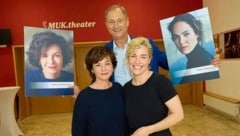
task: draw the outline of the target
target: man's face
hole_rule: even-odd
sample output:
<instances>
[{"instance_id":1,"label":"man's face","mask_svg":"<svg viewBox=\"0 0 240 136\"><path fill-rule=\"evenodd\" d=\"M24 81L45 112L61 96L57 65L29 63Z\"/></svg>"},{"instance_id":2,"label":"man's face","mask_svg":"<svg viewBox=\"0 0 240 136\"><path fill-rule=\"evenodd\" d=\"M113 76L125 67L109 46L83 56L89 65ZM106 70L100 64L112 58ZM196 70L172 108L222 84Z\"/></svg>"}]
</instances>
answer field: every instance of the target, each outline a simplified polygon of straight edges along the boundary
<instances>
[{"instance_id":1,"label":"man's face","mask_svg":"<svg viewBox=\"0 0 240 136\"><path fill-rule=\"evenodd\" d=\"M127 36L128 32L129 21L128 19L119 8L115 9L114 9L110 11L109 11L105 19L105 24L108 31L114 40L118 40L123 38Z\"/></svg>"}]
</instances>

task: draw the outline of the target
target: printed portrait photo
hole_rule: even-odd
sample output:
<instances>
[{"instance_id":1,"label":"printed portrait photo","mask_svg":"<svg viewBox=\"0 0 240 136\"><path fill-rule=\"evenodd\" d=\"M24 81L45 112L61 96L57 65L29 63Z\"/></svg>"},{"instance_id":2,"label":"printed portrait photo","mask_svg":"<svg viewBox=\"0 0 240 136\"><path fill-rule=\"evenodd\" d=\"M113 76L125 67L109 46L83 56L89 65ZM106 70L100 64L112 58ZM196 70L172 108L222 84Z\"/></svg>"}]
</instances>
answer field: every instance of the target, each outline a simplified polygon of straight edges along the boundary
<instances>
[{"instance_id":1,"label":"printed portrait photo","mask_svg":"<svg viewBox=\"0 0 240 136\"><path fill-rule=\"evenodd\" d=\"M188 83L192 82L219 78L219 68L211 64L211 62L216 54L215 49L211 26L210 20L207 8L203 8L194 11L175 16L160 20L160 25L162 32L164 43L168 61L170 77L174 85Z\"/></svg>"},{"instance_id":2,"label":"printed portrait photo","mask_svg":"<svg viewBox=\"0 0 240 136\"><path fill-rule=\"evenodd\" d=\"M48 29L33 27L24 27L24 47L25 69L25 96L45 96L68 95L72 95L74 91L70 87L74 84L73 67L73 31Z\"/></svg>"}]
</instances>

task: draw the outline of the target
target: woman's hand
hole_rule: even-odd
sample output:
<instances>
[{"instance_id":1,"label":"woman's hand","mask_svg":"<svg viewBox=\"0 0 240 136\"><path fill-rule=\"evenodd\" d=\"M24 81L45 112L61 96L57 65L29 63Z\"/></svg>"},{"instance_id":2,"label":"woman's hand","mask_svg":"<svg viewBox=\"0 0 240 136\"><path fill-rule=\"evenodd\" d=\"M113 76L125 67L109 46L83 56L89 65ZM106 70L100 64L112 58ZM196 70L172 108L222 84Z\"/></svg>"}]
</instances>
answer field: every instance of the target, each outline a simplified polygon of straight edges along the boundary
<instances>
[{"instance_id":1,"label":"woman's hand","mask_svg":"<svg viewBox=\"0 0 240 136\"><path fill-rule=\"evenodd\" d=\"M148 129L148 127L142 127L138 129L130 136L149 136L151 134Z\"/></svg>"}]
</instances>

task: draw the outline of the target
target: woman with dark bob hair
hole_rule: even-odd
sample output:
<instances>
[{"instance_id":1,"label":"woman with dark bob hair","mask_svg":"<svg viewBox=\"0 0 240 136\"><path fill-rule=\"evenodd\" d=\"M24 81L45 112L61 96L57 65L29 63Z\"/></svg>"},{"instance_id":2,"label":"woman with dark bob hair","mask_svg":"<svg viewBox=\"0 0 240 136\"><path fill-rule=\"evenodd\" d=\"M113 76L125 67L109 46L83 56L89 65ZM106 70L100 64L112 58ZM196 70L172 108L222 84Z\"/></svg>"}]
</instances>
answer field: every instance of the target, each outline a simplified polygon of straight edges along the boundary
<instances>
[{"instance_id":1,"label":"woman with dark bob hair","mask_svg":"<svg viewBox=\"0 0 240 136\"><path fill-rule=\"evenodd\" d=\"M112 50L106 47L101 46L97 46L90 49L86 56L85 61L86 67L92 79L91 84L81 91L78 96L75 103L74 108L72 122L72 136L127 136L126 131L126 121L124 109L124 104L122 87L119 83L111 82L110 79L117 64L116 58Z\"/></svg>"},{"instance_id":2,"label":"woman with dark bob hair","mask_svg":"<svg viewBox=\"0 0 240 136\"><path fill-rule=\"evenodd\" d=\"M27 91L27 95L58 95L59 93L64 95L68 95L72 94L72 88L70 91L70 88L61 89L61 91L58 89L43 89L44 87L42 83L40 88L39 90L38 84L36 87L36 82L73 82L73 73L69 72L62 69L66 67L67 66L72 62L73 54L72 46L61 36L51 31L46 31L44 32L40 32L33 35L28 52L27 51L29 65L30 64L33 68L33 70L27 70L26 73L25 78L27 83L26 87L30 90ZM47 85L46 88L48 88Z\"/></svg>"}]
</instances>

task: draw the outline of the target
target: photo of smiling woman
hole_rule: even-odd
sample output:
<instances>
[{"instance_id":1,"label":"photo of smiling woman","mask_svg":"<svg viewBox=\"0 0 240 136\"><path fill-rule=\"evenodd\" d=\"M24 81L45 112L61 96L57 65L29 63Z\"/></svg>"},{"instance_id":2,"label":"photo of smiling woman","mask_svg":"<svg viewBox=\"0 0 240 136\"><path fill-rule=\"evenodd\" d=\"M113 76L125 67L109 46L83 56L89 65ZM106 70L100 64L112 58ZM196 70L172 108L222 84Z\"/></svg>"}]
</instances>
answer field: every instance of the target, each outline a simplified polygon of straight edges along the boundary
<instances>
[{"instance_id":1,"label":"photo of smiling woman","mask_svg":"<svg viewBox=\"0 0 240 136\"><path fill-rule=\"evenodd\" d=\"M211 63L216 53L215 52L214 44L212 36L211 27L208 15L208 11L206 7L202 9L176 16L174 18L168 19L168 23L165 22L168 36L163 32L164 41L168 59L171 78L174 84L180 84L187 83L204 80L219 78L219 69ZM202 18L197 19L194 15L201 17ZM162 20L161 23L165 23Z\"/></svg>"},{"instance_id":2,"label":"photo of smiling woman","mask_svg":"<svg viewBox=\"0 0 240 136\"><path fill-rule=\"evenodd\" d=\"M70 36L67 37L72 37L72 32L67 32L58 30L53 31L41 29L40 28L38 32L34 33L29 44L26 44L25 61L26 59L25 72L25 96L43 96L66 95L72 95L74 91L70 88L74 80L72 72L72 60L73 56L72 43L73 43L72 38L68 41L59 33L64 32ZM25 32L31 31L31 28L25 28Z\"/></svg>"}]
</instances>

